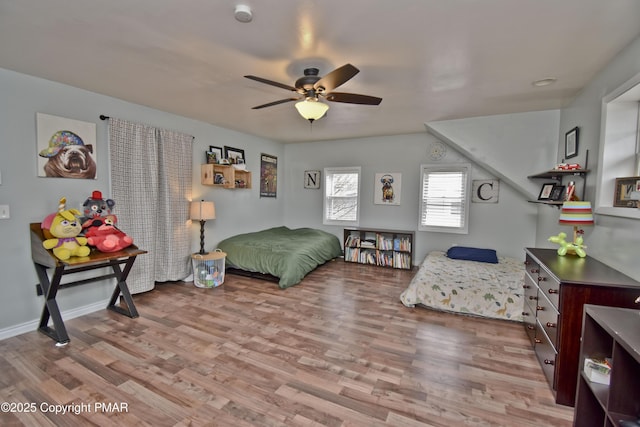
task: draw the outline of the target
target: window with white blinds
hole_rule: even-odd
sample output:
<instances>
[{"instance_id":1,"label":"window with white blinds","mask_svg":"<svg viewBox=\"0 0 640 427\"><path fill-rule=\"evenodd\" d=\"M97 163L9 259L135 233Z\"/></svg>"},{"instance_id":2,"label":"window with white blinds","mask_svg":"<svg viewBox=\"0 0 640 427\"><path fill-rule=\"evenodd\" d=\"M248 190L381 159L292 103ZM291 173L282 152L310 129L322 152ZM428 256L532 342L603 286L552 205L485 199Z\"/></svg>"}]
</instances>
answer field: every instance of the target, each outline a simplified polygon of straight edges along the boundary
<instances>
[{"instance_id":1,"label":"window with white blinds","mask_svg":"<svg viewBox=\"0 0 640 427\"><path fill-rule=\"evenodd\" d=\"M359 219L360 181L361 167L345 167L343 168L324 168L325 184L324 189L325 193L324 198L324 207L323 224L334 225L359 225Z\"/></svg>"},{"instance_id":2,"label":"window with white blinds","mask_svg":"<svg viewBox=\"0 0 640 427\"><path fill-rule=\"evenodd\" d=\"M422 231L430 231L468 234L468 226L469 196L471 170L469 164L451 164L447 165L421 165L421 192L420 217L418 229Z\"/></svg>"}]
</instances>

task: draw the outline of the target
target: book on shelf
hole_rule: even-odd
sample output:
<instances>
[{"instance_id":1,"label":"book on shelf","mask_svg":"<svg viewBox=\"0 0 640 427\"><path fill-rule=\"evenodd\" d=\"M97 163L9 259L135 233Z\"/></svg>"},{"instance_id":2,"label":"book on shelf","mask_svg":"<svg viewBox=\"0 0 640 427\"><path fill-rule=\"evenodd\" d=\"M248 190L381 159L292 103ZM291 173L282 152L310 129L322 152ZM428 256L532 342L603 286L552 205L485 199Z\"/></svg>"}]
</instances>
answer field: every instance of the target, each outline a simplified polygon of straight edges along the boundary
<instances>
[{"instance_id":1,"label":"book on shelf","mask_svg":"<svg viewBox=\"0 0 640 427\"><path fill-rule=\"evenodd\" d=\"M382 234L378 234L377 237L377 248L381 250L392 250L393 246L393 240L392 236Z\"/></svg>"},{"instance_id":2,"label":"book on shelf","mask_svg":"<svg viewBox=\"0 0 640 427\"><path fill-rule=\"evenodd\" d=\"M592 382L607 385L609 385L610 381L611 365L611 358L585 358L584 367L584 372L586 377Z\"/></svg>"},{"instance_id":3,"label":"book on shelf","mask_svg":"<svg viewBox=\"0 0 640 427\"><path fill-rule=\"evenodd\" d=\"M345 246L350 247L358 247L360 243L360 236L357 234L352 234L348 236L346 241Z\"/></svg>"},{"instance_id":4,"label":"book on shelf","mask_svg":"<svg viewBox=\"0 0 640 427\"><path fill-rule=\"evenodd\" d=\"M375 239L371 240L372 239L365 239L360 242L360 247L365 248L374 248L376 247L376 243Z\"/></svg>"},{"instance_id":5,"label":"book on shelf","mask_svg":"<svg viewBox=\"0 0 640 427\"><path fill-rule=\"evenodd\" d=\"M407 237L408 238L396 237L393 242L393 246L395 251L401 251L410 252L411 250L411 246L410 239Z\"/></svg>"}]
</instances>

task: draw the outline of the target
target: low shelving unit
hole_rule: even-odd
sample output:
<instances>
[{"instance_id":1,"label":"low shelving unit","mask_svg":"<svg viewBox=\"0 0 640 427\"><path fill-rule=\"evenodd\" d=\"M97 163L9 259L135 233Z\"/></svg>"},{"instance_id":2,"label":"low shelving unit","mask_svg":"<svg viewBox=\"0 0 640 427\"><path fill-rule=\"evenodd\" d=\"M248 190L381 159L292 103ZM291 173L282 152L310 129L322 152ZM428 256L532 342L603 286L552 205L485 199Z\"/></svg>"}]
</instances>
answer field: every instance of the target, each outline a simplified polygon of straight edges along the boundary
<instances>
[{"instance_id":1,"label":"low shelving unit","mask_svg":"<svg viewBox=\"0 0 640 427\"><path fill-rule=\"evenodd\" d=\"M593 426L604 427L621 426L620 421L636 421L640 419L640 380L640 311L636 310L589 305L585 305L584 309L581 350L580 355L581 366L578 382L574 421L574 426L587 427ZM611 359L611 370L609 376L609 385L591 382L583 371L585 359L590 357L605 357Z\"/></svg>"},{"instance_id":2,"label":"low shelving unit","mask_svg":"<svg viewBox=\"0 0 640 427\"><path fill-rule=\"evenodd\" d=\"M346 262L374 265L385 267L403 269L412 269L413 255L414 232L410 231L356 228L344 228L344 258Z\"/></svg>"}]
</instances>

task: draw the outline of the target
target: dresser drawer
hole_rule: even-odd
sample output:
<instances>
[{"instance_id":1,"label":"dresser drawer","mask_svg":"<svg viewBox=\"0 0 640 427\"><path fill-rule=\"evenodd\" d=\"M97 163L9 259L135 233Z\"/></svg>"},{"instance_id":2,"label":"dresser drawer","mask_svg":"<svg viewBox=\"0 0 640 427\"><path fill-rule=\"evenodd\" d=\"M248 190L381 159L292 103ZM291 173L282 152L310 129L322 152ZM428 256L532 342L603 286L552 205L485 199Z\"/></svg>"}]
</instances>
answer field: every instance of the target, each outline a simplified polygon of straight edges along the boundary
<instances>
[{"instance_id":1,"label":"dresser drawer","mask_svg":"<svg viewBox=\"0 0 640 427\"><path fill-rule=\"evenodd\" d=\"M539 274L538 280L538 284L541 293L543 293L556 308L556 310L559 306L559 301L560 283L549 274L546 270L541 268Z\"/></svg>"},{"instance_id":2,"label":"dresser drawer","mask_svg":"<svg viewBox=\"0 0 640 427\"><path fill-rule=\"evenodd\" d=\"M540 269L539 265L531 256L527 254L526 256L525 263L525 268L526 274L525 278L527 277L531 279L533 281L537 283L538 274Z\"/></svg>"},{"instance_id":3,"label":"dresser drawer","mask_svg":"<svg viewBox=\"0 0 640 427\"><path fill-rule=\"evenodd\" d=\"M543 329L557 352L558 346L557 336L559 313L546 296L541 291L538 300L538 304L536 308L537 313L536 314L538 323Z\"/></svg>"},{"instance_id":4,"label":"dresser drawer","mask_svg":"<svg viewBox=\"0 0 640 427\"><path fill-rule=\"evenodd\" d=\"M535 309L536 307L535 303L532 305L525 301L522 314L523 314L523 322L525 330L532 344L535 345L536 325L536 313Z\"/></svg>"},{"instance_id":5,"label":"dresser drawer","mask_svg":"<svg viewBox=\"0 0 640 427\"><path fill-rule=\"evenodd\" d=\"M530 304L535 306L535 302L537 299L538 290L537 279L532 279L528 274L525 275L523 287L524 289L524 300Z\"/></svg>"},{"instance_id":6,"label":"dresser drawer","mask_svg":"<svg viewBox=\"0 0 640 427\"><path fill-rule=\"evenodd\" d=\"M555 365L557 357L557 353L541 327L536 327L536 337L535 352L546 378L551 388L555 391Z\"/></svg>"}]
</instances>

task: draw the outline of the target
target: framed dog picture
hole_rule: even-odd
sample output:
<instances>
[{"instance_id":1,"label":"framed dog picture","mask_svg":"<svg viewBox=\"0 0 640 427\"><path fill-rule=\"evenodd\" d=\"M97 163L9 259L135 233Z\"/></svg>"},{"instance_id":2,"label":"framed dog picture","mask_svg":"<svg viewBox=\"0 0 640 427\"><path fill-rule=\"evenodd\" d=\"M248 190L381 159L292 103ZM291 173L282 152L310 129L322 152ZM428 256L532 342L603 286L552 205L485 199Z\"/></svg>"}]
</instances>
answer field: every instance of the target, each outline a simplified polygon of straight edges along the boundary
<instances>
[{"instance_id":1,"label":"framed dog picture","mask_svg":"<svg viewBox=\"0 0 640 427\"><path fill-rule=\"evenodd\" d=\"M400 205L401 193L401 173L375 173L375 187L374 204L393 205Z\"/></svg>"},{"instance_id":2,"label":"framed dog picture","mask_svg":"<svg viewBox=\"0 0 640 427\"><path fill-rule=\"evenodd\" d=\"M37 149L36 153L38 173L38 177L50 177L84 179L97 179L96 138L96 124L39 113L36 113L37 131Z\"/></svg>"}]
</instances>

